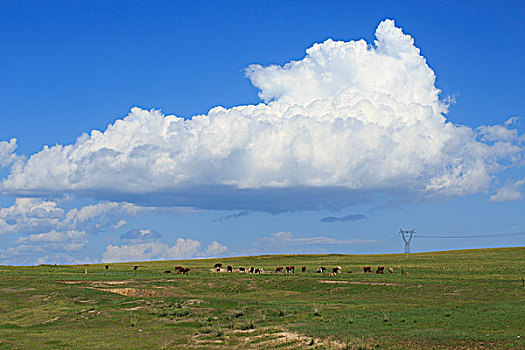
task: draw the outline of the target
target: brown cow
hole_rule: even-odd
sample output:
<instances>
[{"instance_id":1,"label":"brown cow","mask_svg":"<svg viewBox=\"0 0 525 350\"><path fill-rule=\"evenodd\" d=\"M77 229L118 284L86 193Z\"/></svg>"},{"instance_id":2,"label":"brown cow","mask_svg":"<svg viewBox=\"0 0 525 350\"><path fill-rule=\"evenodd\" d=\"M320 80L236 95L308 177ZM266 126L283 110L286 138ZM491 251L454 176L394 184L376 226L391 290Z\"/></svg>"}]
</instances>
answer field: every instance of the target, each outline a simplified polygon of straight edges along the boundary
<instances>
[{"instance_id":1,"label":"brown cow","mask_svg":"<svg viewBox=\"0 0 525 350\"><path fill-rule=\"evenodd\" d=\"M164 273L172 273L172 271L170 270L165 270Z\"/></svg>"},{"instance_id":2,"label":"brown cow","mask_svg":"<svg viewBox=\"0 0 525 350\"><path fill-rule=\"evenodd\" d=\"M181 266L177 266L174 268L175 272L176 270L178 274L179 273L183 272L183 269L185 269Z\"/></svg>"},{"instance_id":3,"label":"brown cow","mask_svg":"<svg viewBox=\"0 0 525 350\"><path fill-rule=\"evenodd\" d=\"M189 273L190 269L188 268L183 268L182 271L183 274Z\"/></svg>"},{"instance_id":4,"label":"brown cow","mask_svg":"<svg viewBox=\"0 0 525 350\"><path fill-rule=\"evenodd\" d=\"M372 273L371 267L369 266L363 268L364 273Z\"/></svg>"},{"instance_id":5,"label":"brown cow","mask_svg":"<svg viewBox=\"0 0 525 350\"><path fill-rule=\"evenodd\" d=\"M383 274L384 272L384 266L378 266L377 271L376 269L376 274Z\"/></svg>"},{"instance_id":6,"label":"brown cow","mask_svg":"<svg viewBox=\"0 0 525 350\"><path fill-rule=\"evenodd\" d=\"M280 272L284 272L284 267L277 267L275 271L276 273Z\"/></svg>"},{"instance_id":7,"label":"brown cow","mask_svg":"<svg viewBox=\"0 0 525 350\"><path fill-rule=\"evenodd\" d=\"M287 266L286 268L286 272L288 273L292 272L290 273L294 273L295 269L295 266Z\"/></svg>"}]
</instances>

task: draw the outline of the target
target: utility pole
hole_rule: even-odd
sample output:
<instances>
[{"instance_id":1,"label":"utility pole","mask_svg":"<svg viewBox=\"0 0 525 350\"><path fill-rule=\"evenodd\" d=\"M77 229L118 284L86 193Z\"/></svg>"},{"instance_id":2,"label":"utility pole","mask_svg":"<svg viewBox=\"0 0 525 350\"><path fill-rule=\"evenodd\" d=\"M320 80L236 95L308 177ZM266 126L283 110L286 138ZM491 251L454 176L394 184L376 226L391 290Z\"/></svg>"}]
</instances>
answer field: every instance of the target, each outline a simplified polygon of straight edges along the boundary
<instances>
[{"instance_id":1,"label":"utility pole","mask_svg":"<svg viewBox=\"0 0 525 350\"><path fill-rule=\"evenodd\" d=\"M400 232L400 234L402 238L405 243L405 253L410 253L410 243L415 231L413 229L410 231L407 230L405 231L401 229Z\"/></svg>"}]
</instances>

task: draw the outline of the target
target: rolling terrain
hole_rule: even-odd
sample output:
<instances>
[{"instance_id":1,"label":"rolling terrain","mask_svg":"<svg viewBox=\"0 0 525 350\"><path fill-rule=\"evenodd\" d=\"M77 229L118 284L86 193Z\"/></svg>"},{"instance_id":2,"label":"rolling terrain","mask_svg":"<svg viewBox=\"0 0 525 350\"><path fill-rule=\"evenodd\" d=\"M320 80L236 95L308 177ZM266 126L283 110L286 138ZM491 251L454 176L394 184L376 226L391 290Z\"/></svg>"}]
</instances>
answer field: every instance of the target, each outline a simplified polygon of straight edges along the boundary
<instances>
[{"instance_id":1,"label":"rolling terrain","mask_svg":"<svg viewBox=\"0 0 525 350\"><path fill-rule=\"evenodd\" d=\"M525 349L525 248L487 249L388 255L286 255L109 264L107 271L103 265L43 265L31 267L0 266L0 349L300 349ZM263 274L216 272L212 269L215 263L247 268L252 267L265 269ZM385 274L363 273L363 266L385 266ZM295 273L275 273L276 267L295 266ZM190 268L187 274L173 273L176 265ZM330 273L335 266L342 266L342 273L330 277ZM325 273L315 273L320 266L329 268ZM306 266L306 272L301 272L300 266Z\"/></svg>"}]
</instances>

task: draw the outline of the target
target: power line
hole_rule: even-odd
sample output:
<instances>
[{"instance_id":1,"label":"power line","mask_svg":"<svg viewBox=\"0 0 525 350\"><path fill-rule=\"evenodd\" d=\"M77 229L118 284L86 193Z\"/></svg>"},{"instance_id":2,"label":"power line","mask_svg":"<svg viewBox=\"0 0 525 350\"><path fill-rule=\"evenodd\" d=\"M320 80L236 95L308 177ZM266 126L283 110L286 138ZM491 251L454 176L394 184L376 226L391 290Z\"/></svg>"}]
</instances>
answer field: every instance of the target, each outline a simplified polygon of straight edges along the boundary
<instances>
[{"instance_id":1,"label":"power line","mask_svg":"<svg viewBox=\"0 0 525 350\"><path fill-rule=\"evenodd\" d=\"M417 235L418 238L474 238L493 237L512 236L525 235L525 232L520 232L516 233L498 234L482 235L478 235L458 236L435 236L431 235L427 236L423 236Z\"/></svg>"},{"instance_id":2,"label":"power line","mask_svg":"<svg viewBox=\"0 0 525 350\"><path fill-rule=\"evenodd\" d=\"M376 252L396 246L398 246L398 238L396 237L395 241L390 241L378 244L374 246L370 246L367 248L361 250L360 252L363 254Z\"/></svg>"},{"instance_id":3,"label":"power line","mask_svg":"<svg viewBox=\"0 0 525 350\"><path fill-rule=\"evenodd\" d=\"M475 229L492 227L515 226L519 226L524 224L525 222L519 222L517 223L494 224L473 225L459 226L448 225L434 226L418 226L418 231L438 230L442 231L446 230L447 231L452 230L452 231L456 230Z\"/></svg>"},{"instance_id":4,"label":"power line","mask_svg":"<svg viewBox=\"0 0 525 350\"><path fill-rule=\"evenodd\" d=\"M398 244L398 236L376 243L371 243L363 249L359 250L360 254L365 254L375 252L377 252L383 249L392 247L393 246Z\"/></svg>"}]
</instances>

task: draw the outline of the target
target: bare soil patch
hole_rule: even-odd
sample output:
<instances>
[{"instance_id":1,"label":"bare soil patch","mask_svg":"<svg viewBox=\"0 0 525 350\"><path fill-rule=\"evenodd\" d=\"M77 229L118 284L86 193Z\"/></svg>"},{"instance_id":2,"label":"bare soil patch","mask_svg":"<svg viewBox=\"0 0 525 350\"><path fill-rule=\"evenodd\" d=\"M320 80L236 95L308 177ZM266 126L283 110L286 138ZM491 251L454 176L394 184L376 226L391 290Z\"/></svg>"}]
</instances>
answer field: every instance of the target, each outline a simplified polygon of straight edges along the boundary
<instances>
[{"instance_id":1,"label":"bare soil patch","mask_svg":"<svg viewBox=\"0 0 525 350\"><path fill-rule=\"evenodd\" d=\"M320 280L317 282L321 283L336 284L344 284L365 285L374 285L387 286L401 286L401 284L392 283L384 282L372 282L352 281L348 281L328 280Z\"/></svg>"},{"instance_id":2,"label":"bare soil patch","mask_svg":"<svg viewBox=\"0 0 525 350\"><path fill-rule=\"evenodd\" d=\"M183 295L172 289L161 287L157 287L154 289L129 288L110 288L90 287L86 287L88 288L102 291L109 292L125 296L146 297L183 297Z\"/></svg>"}]
</instances>

